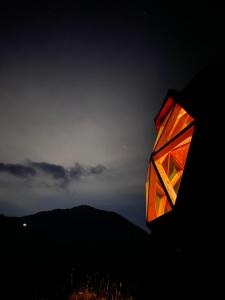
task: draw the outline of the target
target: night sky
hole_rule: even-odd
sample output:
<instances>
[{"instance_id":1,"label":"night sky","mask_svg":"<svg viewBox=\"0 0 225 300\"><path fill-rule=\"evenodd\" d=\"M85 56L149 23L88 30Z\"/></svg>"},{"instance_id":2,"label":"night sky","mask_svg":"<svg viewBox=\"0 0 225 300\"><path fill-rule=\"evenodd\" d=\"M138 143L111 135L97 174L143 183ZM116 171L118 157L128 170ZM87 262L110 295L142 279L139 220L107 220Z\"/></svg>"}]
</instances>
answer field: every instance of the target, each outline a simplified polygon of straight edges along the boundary
<instances>
[{"instance_id":1,"label":"night sky","mask_svg":"<svg viewBox=\"0 0 225 300\"><path fill-rule=\"evenodd\" d=\"M145 227L145 177L152 146L155 138L154 119L169 89L181 90L199 70L225 53L225 30L224 9L206 1L199 1L197 6L191 2L159 1L41 1L26 3L20 1L18 5L9 4L1 7L0 14L0 135L1 139L0 152L0 214L20 216L44 210L59 208L68 208L83 204L117 212L140 226Z\"/></svg>"}]
</instances>

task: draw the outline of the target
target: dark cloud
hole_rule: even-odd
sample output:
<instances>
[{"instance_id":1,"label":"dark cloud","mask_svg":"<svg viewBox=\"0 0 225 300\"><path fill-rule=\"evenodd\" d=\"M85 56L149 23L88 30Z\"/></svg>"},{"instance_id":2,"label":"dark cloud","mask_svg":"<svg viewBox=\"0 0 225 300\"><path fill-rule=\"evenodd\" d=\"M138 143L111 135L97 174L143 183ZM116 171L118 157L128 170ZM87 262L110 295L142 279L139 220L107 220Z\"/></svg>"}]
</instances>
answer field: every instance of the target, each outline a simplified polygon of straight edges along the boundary
<instances>
[{"instance_id":1,"label":"dark cloud","mask_svg":"<svg viewBox=\"0 0 225 300\"><path fill-rule=\"evenodd\" d=\"M106 167L100 164L95 166L91 166L85 167L78 163L76 163L75 166L70 169L69 173L70 177L74 179L78 179L83 176L87 176L94 175L102 174L106 169Z\"/></svg>"},{"instance_id":2,"label":"dark cloud","mask_svg":"<svg viewBox=\"0 0 225 300\"><path fill-rule=\"evenodd\" d=\"M61 179L65 181L69 180L68 179L68 177L66 169L62 166L54 164L52 164L44 162L29 162L29 165L35 169L36 169L50 176L54 179Z\"/></svg>"},{"instance_id":3,"label":"dark cloud","mask_svg":"<svg viewBox=\"0 0 225 300\"><path fill-rule=\"evenodd\" d=\"M74 167L68 169L60 165L53 164L45 162L38 162L28 161L24 164L10 164L0 163L0 173L7 173L16 177L21 178L30 178L31 176L36 177L44 175L50 176L53 180L57 180L62 181L65 183L69 183L71 181L78 180L83 177L102 174L106 169L106 167L102 165L90 166L84 166L79 163L75 163Z\"/></svg>"},{"instance_id":4,"label":"dark cloud","mask_svg":"<svg viewBox=\"0 0 225 300\"><path fill-rule=\"evenodd\" d=\"M22 178L27 178L27 177L36 175L36 170L30 166L19 164L10 164L0 163L0 173L4 172L17 177Z\"/></svg>"},{"instance_id":5,"label":"dark cloud","mask_svg":"<svg viewBox=\"0 0 225 300\"><path fill-rule=\"evenodd\" d=\"M71 168L69 172L71 178L75 179L79 179L80 177L85 175L86 171L84 167L81 164L77 163L74 165L75 166Z\"/></svg>"},{"instance_id":6,"label":"dark cloud","mask_svg":"<svg viewBox=\"0 0 225 300\"><path fill-rule=\"evenodd\" d=\"M106 169L106 167L100 164L94 167L89 167L88 171L90 175L93 174L99 174L103 173Z\"/></svg>"}]
</instances>

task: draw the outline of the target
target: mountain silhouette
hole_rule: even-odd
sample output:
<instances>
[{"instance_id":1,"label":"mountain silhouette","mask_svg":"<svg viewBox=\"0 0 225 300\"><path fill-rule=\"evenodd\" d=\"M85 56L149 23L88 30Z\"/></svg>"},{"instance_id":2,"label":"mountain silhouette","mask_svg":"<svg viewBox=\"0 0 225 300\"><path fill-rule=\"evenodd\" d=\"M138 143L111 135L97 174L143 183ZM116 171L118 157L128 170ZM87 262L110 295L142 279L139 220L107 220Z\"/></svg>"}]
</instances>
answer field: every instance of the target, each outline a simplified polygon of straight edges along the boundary
<instances>
[{"instance_id":1,"label":"mountain silhouette","mask_svg":"<svg viewBox=\"0 0 225 300\"><path fill-rule=\"evenodd\" d=\"M36 295L41 291L48 294L49 299L59 299L50 296L56 289L69 291L71 276L71 270L73 270L73 277L79 277L81 273L97 271L100 272L111 273L121 278L135 280L137 279L137 270L142 268L149 241L149 235L143 230L116 213L97 209L89 206L80 206L69 209L58 209L50 211L35 213L37 214L21 217L8 217L0 215L1 256L2 260L1 274L3 278L6 296L10 290L10 294L3 299L12 299L13 292L16 296L20 295L21 299L35 299ZM11 290L12 286L17 288Z\"/></svg>"}]
</instances>

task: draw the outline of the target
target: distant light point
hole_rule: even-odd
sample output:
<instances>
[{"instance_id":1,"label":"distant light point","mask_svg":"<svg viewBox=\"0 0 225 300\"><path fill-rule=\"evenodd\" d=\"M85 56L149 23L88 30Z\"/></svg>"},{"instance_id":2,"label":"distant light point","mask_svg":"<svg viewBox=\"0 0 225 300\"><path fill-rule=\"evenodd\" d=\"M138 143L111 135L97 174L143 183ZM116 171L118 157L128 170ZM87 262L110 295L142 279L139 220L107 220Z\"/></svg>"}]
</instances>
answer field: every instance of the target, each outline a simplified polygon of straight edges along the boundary
<instances>
[{"instance_id":1,"label":"distant light point","mask_svg":"<svg viewBox=\"0 0 225 300\"><path fill-rule=\"evenodd\" d=\"M23 223L22 225L23 227L27 227L27 223Z\"/></svg>"}]
</instances>

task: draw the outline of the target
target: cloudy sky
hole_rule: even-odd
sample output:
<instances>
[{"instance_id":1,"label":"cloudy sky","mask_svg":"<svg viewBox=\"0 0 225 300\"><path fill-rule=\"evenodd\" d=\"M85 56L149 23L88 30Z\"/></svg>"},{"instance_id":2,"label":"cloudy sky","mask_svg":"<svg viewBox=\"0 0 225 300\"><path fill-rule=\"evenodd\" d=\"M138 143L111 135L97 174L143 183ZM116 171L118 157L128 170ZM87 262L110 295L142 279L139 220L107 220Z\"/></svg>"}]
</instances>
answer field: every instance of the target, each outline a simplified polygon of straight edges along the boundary
<instances>
[{"instance_id":1,"label":"cloudy sky","mask_svg":"<svg viewBox=\"0 0 225 300\"><path fill-rule=\"evenodd\" d=\"M148 162L155 136L153 119L160 108L168 89L181 90L201 68L224 54L225 48L223 11L220 7L209 5L206 1L193 5L189 2L177 4L173 1L103 1L41 1L2 7L0 14L0 130L0 213L7 215L24 215L43 210L72 207L83 204L118 212L140 226L145 227L145 179Z\"/></svg>"}]
</instances>

